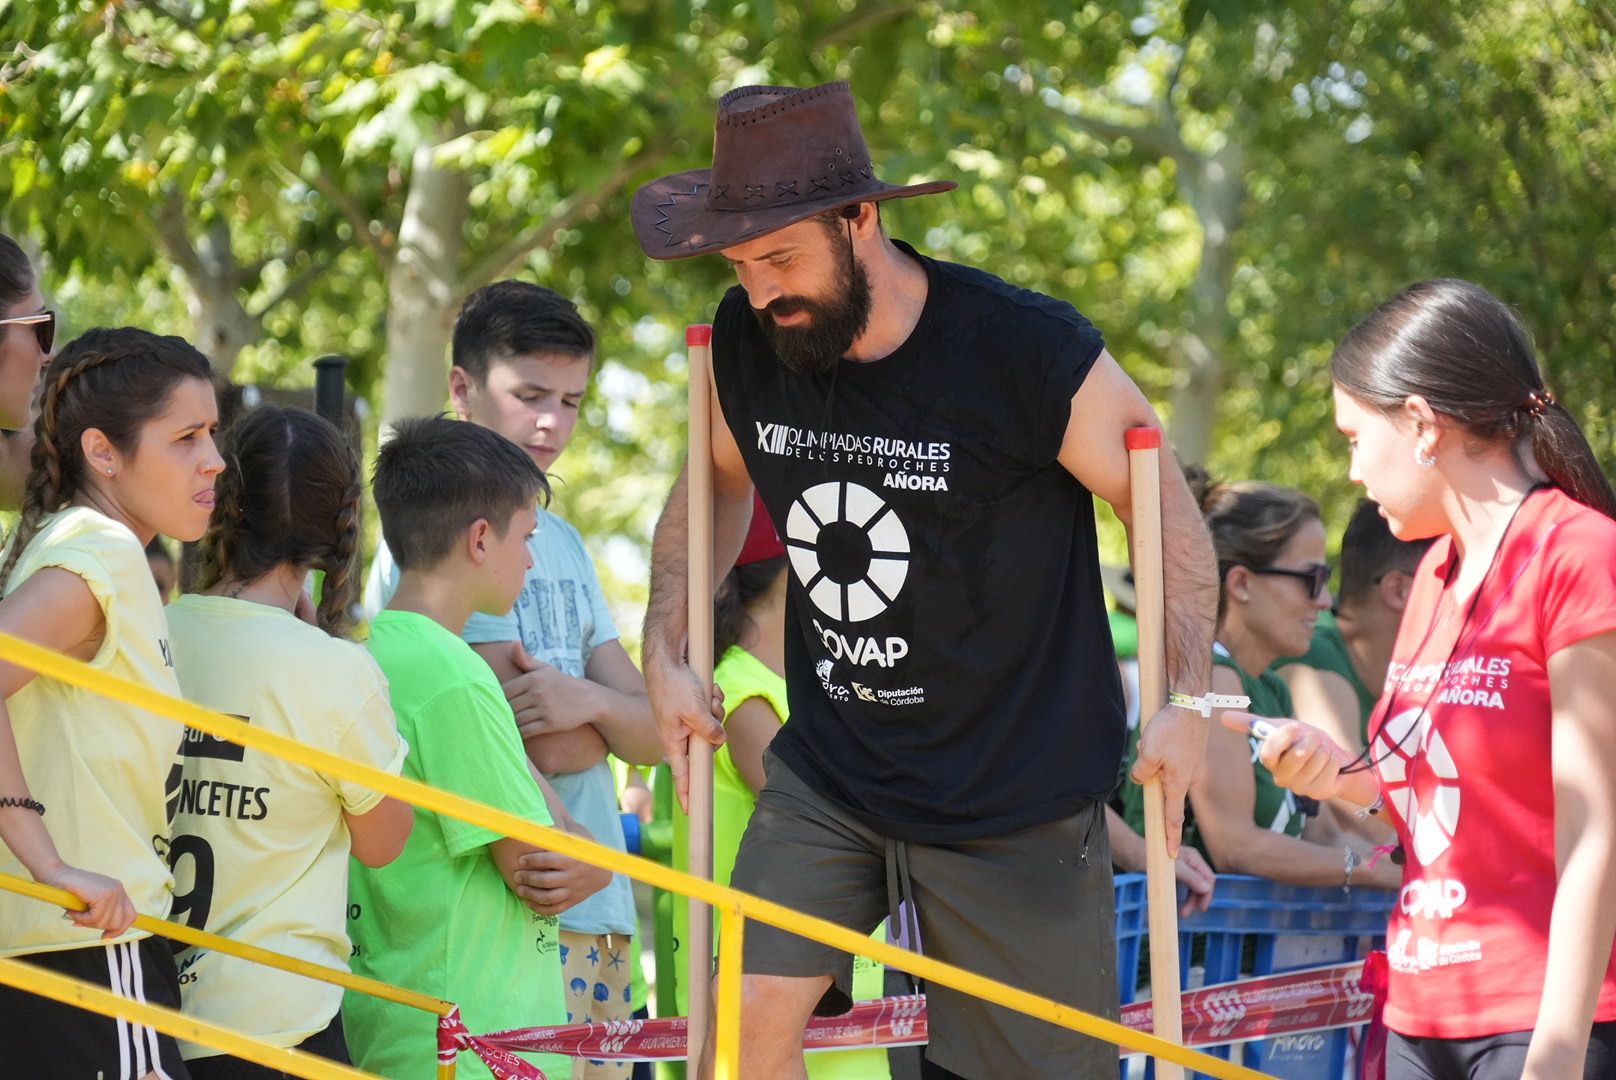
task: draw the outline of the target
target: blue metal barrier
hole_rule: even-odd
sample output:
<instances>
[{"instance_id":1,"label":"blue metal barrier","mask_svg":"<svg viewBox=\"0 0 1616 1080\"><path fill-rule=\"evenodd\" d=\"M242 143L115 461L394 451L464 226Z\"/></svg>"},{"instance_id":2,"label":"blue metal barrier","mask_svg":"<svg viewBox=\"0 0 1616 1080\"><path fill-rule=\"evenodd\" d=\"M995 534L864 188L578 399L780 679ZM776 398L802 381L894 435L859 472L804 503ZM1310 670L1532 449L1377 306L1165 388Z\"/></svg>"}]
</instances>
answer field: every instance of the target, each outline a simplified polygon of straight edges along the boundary
<instances>
[{"instance_id":1,"label":"blue metal barrier","mask_svg":"<svg viewBox=\"0 0 1616 1080\"><path fill-rule=\"evenodd\" d=\"M1180 965L1187 989L1192 966L1197 972L1195 987L1362 958L1369 949L1381 946L1395 894L1381 890L1295 887L1241 875L1219 875L1210 910L1180 920ZM1311 1035L1287 1036L1241 1044L1244 1065L1290 1080L1338 1080L1349 1075L1349 1031L1339 1030ZM1148 993L1148 911L1145 878L1142 874L1119 874L1116 878L1117 939L1122 1003L1129 1003ZM1232 1046L1208 1051L1228 1060ZM1147 1065L1144 1076L1154 1077L1153 1067Z\"/></svg>"}]
</instances>

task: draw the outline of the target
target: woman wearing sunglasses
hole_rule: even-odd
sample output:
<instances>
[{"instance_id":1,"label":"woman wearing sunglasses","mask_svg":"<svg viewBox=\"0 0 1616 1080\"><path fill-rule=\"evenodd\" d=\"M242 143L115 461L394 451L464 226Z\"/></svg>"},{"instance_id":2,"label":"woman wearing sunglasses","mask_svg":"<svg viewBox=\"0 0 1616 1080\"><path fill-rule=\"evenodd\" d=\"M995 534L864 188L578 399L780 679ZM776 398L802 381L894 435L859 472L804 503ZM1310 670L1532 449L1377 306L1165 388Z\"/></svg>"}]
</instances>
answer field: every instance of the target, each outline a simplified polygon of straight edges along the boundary
<instances>
[{"instance_id":1,"label":"woman wearing sunglasses","mask_svg":"<svg viewBox=\"0 0 1616 1080\"><path fill-rule=\"evenodd\" d=\"M51 355L55 329L55 314L46 309L34 272L24 252L10 237L0 232L0 430L17 431L30 426L30 407L40 374Z\"/></svg>"},{"instance_id":2,"label":"woman wearing sunglasses","mask_svg":"<svg viewBox=\"0 0 1616 1080\"><path fill-rule=\"evenodd\" d=\"M1387 1075L1391 1080L1616 1078L1616 906L1608 898L1616 864L1616 496L1576 422L1545 386L1529 335L1509 307L1476 285L1441 279L1412 286L1374 311L1341 341L1332 360L1337 425L1352 445L1351 475L1380 503L1392 532L1402 539L1436 538L1415 577L1365 753L1352 757L1306 724L1286 724L1262 743L1261 759L1279 781L1303 796L1347 799L1390 817L1405 852L1403 888L1388 931Z\"/></svg>"},{"instance_id":3,"label":"woman wearing sunglasses","mask_svg":"<svg viewBox=\"0 0 1616 1080\"><path fill-rule=\"evenodd\" d=\"M1221 584L1213 669L1213 693L1249 697L1255 714L1277 718L1294 715L1289 692L1280 675L1269 670L1276 658L1306 651L1319 613L1330 606L1324 530L1316 502L1298 491L1256 482L1219 484L1192 468L1187 478L1200 503L1219 562ZM1388 864L1366 866L1367 844L1341 829L1330 809L1299 804L1255 757L1255 744L1245 734L1215 726L1209 738L1206 764L1191 792L1185 839L1203 852L1218 871L1254 875L1293 885L1395 887L1399 872ZM1142 788L1127 784L1124 796L1126 818L1136 829L1143 830Z\"/></svg>"}]
</instances>

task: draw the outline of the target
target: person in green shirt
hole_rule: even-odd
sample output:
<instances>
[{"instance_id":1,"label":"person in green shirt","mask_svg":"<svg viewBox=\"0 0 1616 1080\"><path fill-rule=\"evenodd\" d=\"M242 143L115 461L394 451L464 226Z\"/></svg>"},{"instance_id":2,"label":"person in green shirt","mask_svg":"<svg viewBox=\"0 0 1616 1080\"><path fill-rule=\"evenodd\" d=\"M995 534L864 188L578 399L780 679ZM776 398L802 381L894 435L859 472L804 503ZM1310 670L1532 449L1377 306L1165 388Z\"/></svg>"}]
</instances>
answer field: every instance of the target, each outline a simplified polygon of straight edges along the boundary
<instances>
[{"instance_id":1,"label":"person in green shirt","mask_svg":"<svg viewBox=\"0 0 1616 1080\"><path fill-rule=\"evenodd\" d=\"M1330 606L1324 529L1316 502L1301 492L1257 482L1218 484L1198 469L1188 470L1219 560L1220 590L1213 674L1213 693L1250 697L1252 714L1287 719L1295 713L1285 681L1268 669L1279 656L1305 651L1320 612ZM1185 838L1204 852L1217 871L1249 874L1288 884L1317 886L1348 885L1396 888L1401 870L1388 860L1367 866L1368 843L1342 828L1328 806L1314 816L1303 815L1293 795L1278 786L1256 755L1254 739L1212 723L1205 765L1189 793L1194 825ZM1126 793L1129 821L1143 823L1139 789L1130 785Z\"/></svg>"},{"instance_id":2,"label":"person in green shirt","mask_svg":"<svg viewBox=\"0 0 1616 1080\"><path fill-rule=\"evenodd\" d=\"M377 458L374 491L386 542L401 572L399 588L371 624L369 649L387 678L400 735L409 745L402 774L542 824L569 824L561 805L526 759L509 705L491 669L459 636L471 613L508 611L531 563L527 541L536 524L536 500L548 489L538 467L514 444L476 425L428 417L401 422ZM403 852L387 867L351 866L349 920L354 971L456 1003L472 1032L564 1023L566 1011L556 915L607 885L611 874L489 830L417 808L415 824ZM432 1080L436 1075L436 1025L430 1015L352 992L344 1000L344 1022L354 1064L395 1080ZM569 1058L534 1054L529 1058L554 1080L571 1076ZM460 1077L488 1077L488 1070L470 1054L459 1057Z\"/></svg>"}]
</instances>

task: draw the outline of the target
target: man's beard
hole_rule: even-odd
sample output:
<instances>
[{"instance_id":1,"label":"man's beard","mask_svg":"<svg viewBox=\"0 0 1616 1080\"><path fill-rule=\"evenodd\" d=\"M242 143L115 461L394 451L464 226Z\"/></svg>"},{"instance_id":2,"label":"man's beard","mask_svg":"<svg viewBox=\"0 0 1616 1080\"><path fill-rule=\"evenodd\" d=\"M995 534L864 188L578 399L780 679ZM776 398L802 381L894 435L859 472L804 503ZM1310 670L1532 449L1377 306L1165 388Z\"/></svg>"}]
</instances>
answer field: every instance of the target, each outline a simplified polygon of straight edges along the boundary
<instances>
[{"instance_id":1,"label":"man's beard","mask_svg":"<svg viewBox=\"0 0 1616 1080\"><path fill-rule=\"evenodd\" d=\"M779 297L762 309L753 308L753 313L780 361L791 371L805 375L829 374L867 327L871 308L871 296L868 278L862 263L852 262L847 282L839 295L827 300L813 300L803 297ZM801 311L810 317L803 325L783 326L775 322L775 317ZM838 247L848 248L845 238Z\"/></svg>"}]
</instances>

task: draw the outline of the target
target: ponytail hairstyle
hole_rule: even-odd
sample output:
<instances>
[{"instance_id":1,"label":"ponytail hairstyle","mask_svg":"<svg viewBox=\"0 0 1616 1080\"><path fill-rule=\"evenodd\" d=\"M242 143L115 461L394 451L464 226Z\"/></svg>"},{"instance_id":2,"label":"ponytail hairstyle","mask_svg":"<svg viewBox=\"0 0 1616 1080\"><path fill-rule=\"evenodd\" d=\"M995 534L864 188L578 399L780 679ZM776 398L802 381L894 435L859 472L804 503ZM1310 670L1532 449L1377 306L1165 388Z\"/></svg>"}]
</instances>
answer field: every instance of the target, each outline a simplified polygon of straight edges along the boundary
<instances>
[{"instance_id":1,"label":"ponytail hairstyle","mask_svg":"<svg viewBox=\"0 0 1616 1080\"><path fill-rule=\"evenodd\" d=\"M1527 449L1551 482L1575 500L1616 519L1616 494L1575 419L1545 386L1530 335L1514 311L1484 288L1458 279L1438 279L1410 285L1360 321L1337 345L1331 361L1332 378L1343 390L1365 403L1390 413L1401 409L1409 396L1422 396L1435 412L1451 418L1472 438L1491 444L1506 442L1521 452Z\"/></svg>"},{"instance_id":2,"label":"ponytail hairstyle","mask_svg":"<svg viewBox=\"0 0 1616 1080\"><path fill-rule=\"evenodd\" d=\"M735 566L721 583L714 596L714 660L720 659L733 646L739 644L753 624L749 609L760 598L767 594L786 566L786 556L776 556Z\"/></svg>"},{"instance_id":3,"label":"ponytail hairstyle","mask_svg":"<svg viewBox=\"0 0 1616 1080\"><path fill-rule=\"evenodd\" d=\"M127 327L93 329L78 337L53 358L42 376L42 395L20 519L0 571L0 583L7 582L21 554L40 529L43 519L66 505L83 487L86 477L81 438L86 430L98 428L123 455L135 454L143 425L161 414L174 388L185 379L211 380L208 358L183 339Z\"/></svg>"},{"instance_id":4,"label":"ponytail hairstyle","mask_svg":"<svg viewBox=\"0 0 1616 1080\"><path fill-rule=\"evenodd\" d=\"M216 502L209 528L201 542L198 589L211 588L226 578L249 583L282 565L323 570L325 576L316 615L319 627L334 636L343 636L352 626L359 585L357 563L360 535L361 469L351 446L336 427L319 416L301 409L262 406L246 414L226 432L221 450L229 466L216 482Z\"/></svg>"},{"instance_id":5,"label":"ponytail hairstyle","mask_svg":"<svg viewBox=\"0 0 1616 1080\"><path fill-rule=\"evenodd\" d=\"M1257 481L1218 483L1204 469L1191 465L1184 470L1187 483L1200 508L1213 543L1219 570L1219 596L1217 618L1220 624L1228 606L1223 584L1230 569L1238 565L1256 570L1271 566L1298 531L1309 522L1322 519L1318 502L1299 491Z\"/></svg>"},{"instance_id":6,"label":"ponytail hairstyle","mask_svg":"<svg viewBox=\"0 0 1616 1080\"><path fill-rule=\"evenodd\" d=\"M35 284L36 278L26 254L10 236L0 232L0 310L8 309L22 301Z\"/></svg>"}]
</instances>

